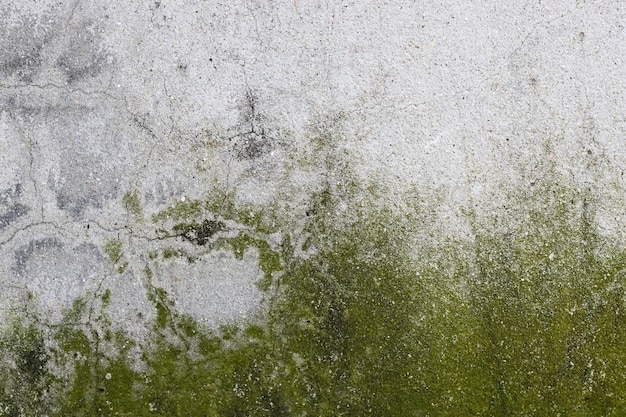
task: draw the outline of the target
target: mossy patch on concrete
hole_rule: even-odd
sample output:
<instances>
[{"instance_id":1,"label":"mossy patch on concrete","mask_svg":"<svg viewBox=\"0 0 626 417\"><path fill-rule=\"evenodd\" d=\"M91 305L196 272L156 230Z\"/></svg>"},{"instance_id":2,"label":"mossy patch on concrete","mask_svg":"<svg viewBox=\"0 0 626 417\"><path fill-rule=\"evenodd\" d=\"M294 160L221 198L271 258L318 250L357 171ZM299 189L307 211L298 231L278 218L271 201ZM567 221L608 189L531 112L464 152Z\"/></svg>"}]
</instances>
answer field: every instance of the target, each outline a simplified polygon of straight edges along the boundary
<instances>
[{"instance_id":1,"label":"mossy patch on concrete","mask_svg":"<svg viewBox=\"0 0 626 417\"><path fill-rule=\"evenodd\" d=\"M107 242L104 247L104 251L108 256L113 263L117 263L121 259L122 255L122 248L123 244L121 240L117 239L112 239Z\"/></svg>"},{"instance_id":2,"label":"mossy patch on concrete","mask_svg":"<svg viewBox=\"0 0 626 417\"><path fill-rule=\"evenodd\" d=\"M516 416L543 415L618 416L626 413L626 254L598 234L592 195L547 180L510 195L507 211L493 216L464 211L470 237L414 242L423 230L423 204L406 204L402 213L366 192L351 177L338 182L323 181L303 211L299 228L289 219L281 222L281 213L236 206L229 198L180 202L152 217L161 235L198 250L198 256L214 250L231 251L237 260L255 250L263 277L258 283L265 295L264 307L250 320L227 322L212 330L178 310L175 296L155 284L152 267L184 252L174 247L151 251L134 264L146 263L140 278L155 318L147 324L148 336L139 343L111 325L107 311L117 295L103 287L95 299L78 298L59 325L45 327L36 317L3 329L0 347L3 353L0 406L6 415L94 416L107 415L158 416L408 416ZM108 241L103 250L119 269L124 265L121 240ZM325 159L331 168L340 165L332 155ZM27 404L25 398L41 399Z\"/></svg>"},{"instance_id":3,"label":"mossy patch on concrete","mask_svg":"<svg viewBox=\"0 0 626 417\"><path fill-rule=\"evenodd\" d=\"M223 222L214 220L205 219L199 223L192 222L188 223L178 223L173 226L173 232L182 237L183 239L200 246L206 245L211 237L217 233L224 230L225 226Z\"/></svg>"},{"instance_id":4,"label":"mossy patch on concrete","mask_svg":"<svg viewBox=\"0 0 626 417\"><path fill-rule=\"evenodd\" d=\"M52 410L53 405L56 400L53 396L55 380L54 376L50 374L48 367L50 356L45 343L44 334L34 323L26 324L16 315L0 335L0 351L2 359L0 363L0 415L11 416L42 415Z\"/></svg>"},{"instance_id":5,"label":"mossy patch on concrete","mask_svg":"<svg viewBox=\"0 0 626 417\"><path fill-rule=\"evenodd\" d=\"M203 211L203 202L199 200L190 200L186 201L181 201L171 206L152 216L152 221L155 223L159 221L164 221L168 220L177 221L192 219L196 218L202 215Z\"/></svg>"},{"instance_id":6,"label":"mossy patch on concrete","mask_svg":"<svg viewBox=\"0 0 626 417\"><path fill-rule=\"evenodd\" d=\"M272 283L274 273L281 271L283 268L281 261L281 257L279 252L272 249L270 245L267 241L259 238L252 237L245 233L241 233L233 238L222 239L222 243L230 248L233 252L236 258L242 260L246 250L253 248L258 252L259 260L259 267L263 272L263 279L257 283L262 290L268 290Z\"/></svg>"},{"instance_id":7,"label":"mossy patch on concrete","mask_svg":"<svg viewBox=\"0 0 626 417\"><path fill-rule=\"evenodd\" d=\"M140 199L139 191L135 190L126 192L122 198L122 202L125 208L133 217L137 222L143 220L144 216L143 210Z\"/></svg>"},{"instance_id":8,"label":"mossy patch on concrete","mask_svg":"<svg viewBox=\"0 0 626 417\"><path fill-rule=\"evenodd\" d=\"M73 364L66 391L55 398L57 415L244 415L395 416L418 415L619 415L625 408L626 372L626 317L624 313L626 253L600 254L589 201L582 195L561 189L545 198L541 210L531 209L518 213L523 220L507 233L495 235L472 219L474 243L448 241L435 257L420 259L410 256L405 243L416 226L386 209L371 212L337 228L326 215L336 199L319 197L309 223L315 250L306 258L297 257L289 238L282 241L282 250L272 250L270 243L243 233L223 241L239 257L249 248L258 249L260 266L267 275L280 271L265 289L277 288L266 317L254 323L227 324L215 333L177 311L175 300L163 289L152 286L150 269L145 270L147 295L157 311L151 338L140 347L143 370L135 369L125 356L136 345L123 334L70 324L85 318L86 304L78 302L67 316L67 324L53 331L63 360ZM23 353L16 351L15 374L36 384L48 377L46 349L35 331L24 329ZM105 292L103 305L114 295Z\"/></svg>"},{"instance_id":9,"label":"mossy patch on concrete","mask_svg":"<svg viewBox=\"0 0 626 417\"><path fill-rule=\"evenodd\" d=\"M123 243L120 239L112 239L107 242L104 247L104 251L112 262L116 265L115 270L120 274L124 273L128 267L129 263L128 261L122 259L123 255L122 251Z\"/></svg>"}]
</instances>

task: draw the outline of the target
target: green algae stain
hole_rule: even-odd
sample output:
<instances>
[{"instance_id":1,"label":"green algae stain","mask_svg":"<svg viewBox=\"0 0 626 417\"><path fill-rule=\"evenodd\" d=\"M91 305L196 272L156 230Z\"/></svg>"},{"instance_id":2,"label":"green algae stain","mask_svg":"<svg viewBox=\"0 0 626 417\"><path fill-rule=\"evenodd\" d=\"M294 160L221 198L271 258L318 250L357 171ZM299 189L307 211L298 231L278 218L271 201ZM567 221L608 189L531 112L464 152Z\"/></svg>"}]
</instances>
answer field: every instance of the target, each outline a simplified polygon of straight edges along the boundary
<instances>
[{"instance_id":1,"label":"green algae stain","mask_svg":"<svg viewBox=\"0 0 626 417\"><path fill-rule=\"evenodd\" d=\"M104 308L106 308L109 306L111 298L111 293L110 289L106 289L102 295L101 298L103 305Z\"/></svg>"},{"instance_id":2,"label":"green algae stain","mask_svg":"<svg viewBox=\"0 0 626 417\"><path fill-rule=\"evenodd\" d=\"M122 250L123 244L121 240L117 239L112 239L107 242L104 247L104 251L112 262L117 265L116 266L115 270L120 274L124 273L129 265L128 261L122 261Z\"/></svg>"},{"instance_id":3,"label":"green algae stain","mask_svg":"<svg viewBox=\"0 0 626 417\"><path fill-rule=\"evenodd\" d=\"M124 273L124 272L127 268L129 264L127 261L118 266L116 270L120 274Z\"/></svg>"},{"instance_id":4,"label":"green algae stain","mask_svg":"<svg viewBox=\"0 0 626 417\"><path fill-rule=\"evenodd\" d=\"M174 303L167 296L167 294L164 289L160 288L155 288L153 293L149 294L149 298L154 304L157 311L156 323L157 327L163 329L167 326L168 322L170 308L174 306Z\"/></svg>"},{"instance_id":5,"label":"green algae stain","mask_svg":"<svg viewBox=\"0 0 626 417\"><path fill-rule=\"evenodd\" d=\"M102 304L97 310L84 298L79 298L74 301L72 308L66 311L62 324L53 327L50 335L52 359L55 368L62 371L58 380L54 412L47 414L53 416L92 416L109 415L120 410L132 409L129 405L136 400L137 393L127 389L127 384L139 378L139 374L128 365L127 360L131 348L135 347L136 343L119 330L112 329L106 310L113 295L106 289L101 296Z\"/></svg>"},{"instance_id":6,"label":"green algae stain","mask_svg":"<svg viewBox=\"0 0 626 417\"><path fill-rule=\"evenodd\" d=\"M240 259L248 248L256 248L263 272L282 272L274 284L282 288L268 313L265 324L225 325L216 335L176 312L175 304L162 289L153 289L151 298L157 311L152 349L145 356L151 370L137 383L147 402L142 412L158 415L340 415L351 416L374 415L396 416L417 415L619 415L624 409L626 359L618 346L626 346L624 275L626 254L596 255L598 240L588 215L559 202L582 198L565 193L539 211L528 212L516 229L504 234L494 234L473 222L474 244L447 242L432 259L416 259L408 255L404 244L412 228L385 209L334 229L325 215L334 208L335 197L319 195L309 228L315 252L306 259L295 257L290 238L284 238L279 252L262 239L245 233L223 240Z\"/></svg>"},{"instance_id":7,"label":"green algae stain","mask_svg":"<svg viewBox=\"0 0 626 417\"><path fill-rule=\"evenodd\" d=\"M249 322L227 322L214 331L178 311L174 297L154 284L151 266L159 262L157 252L151 253L143 275L144 291L155 312L147 338L139 344L112 327L105 314L114 294L103 289L101 312L81 298L66 313L62 324L48 330L56 348L47 350L40 329L22 326L5 331L0 348L13 359L3 368L0 403L6 415L28 415L22 398L40 395L45 386L52 385L54 364L71 371L59 377L65 388L30 407L48 415L217 416L513 416L544 415L617 416L626 413L626 252L604 249L595 227L592 198L552 183L523 196L524 202L503 222L467 212L471 241L449 241L415 252L408 243L421 227L419 210L400 215L378 204L355 204L355 183L348 181L341 188L323 187L313 195L301 230L281 229L277 240L268 213L197 201L181 203L154 216L153 221L174 222L169 233L206 250L229 250L240 260L249 250L256 251L263 278L259 285L268 297L265 312ZM117 265L122 257L122 241L110 241L104 251ZM6 396L20 383L19 401ZM165 249L163 259L181 252ZM342 206L349 215L338 215Z\"/></svg>"},{"instance_id":8,"label":"green algae stain","mask_svg":"<svg viewBox=\"0 0 626 417\"><path fill-rule=\"evenodd\" d=\"M49 372L48 365L50 357L45 345L44 334L35 324L24 325L16 316L0 336L0 351L2 355L2 361L0 365L0 415L7 416L39 415L51 411L53 399L48 395L48 391L55 382L54 376Z\"/></svg>"},{"instance_id":9,"label":"green algae stain","mask_svg":"<svg viewBox=\"0 0 626 417\"><path fill-rule=\"evenodd\" d=\"M231 248L236 258L242 260L246 250L253 248L258 251L259 261L259 266L263 274L263 279L256 284L263 290L268 290L273 282L273 275L283 269L281 262L281 257L279 252L273 250L265 240L252 237L245 233L240 233L237 237L224 239L224 243Z\"/></svg>"},{"instance_id":10,"label":"green algae stain","mask_svg":"<svg viewBox=\"0 0 626 417\"><path fill-rule=\"evenodd\" d=\"M206 219L199 223L178 223L173 226L173 232L177 235L182 237L183 239L200 246L206 245L211 237L217 233L225 229L225 224L220 221Z\"/></svg>"},{"instance_id":11,"label":"green algae stain","mask_svg":"<svg viewBox=\"0 0 626 417\"><path fill-rule=\"evenodd\" d=\"M199 200L188 200L179 202L172 206L167 208L160 212L152 216L152 221L155 223L159 221L169 220L176 221L193 219L201 216L203 212L203 202Z\"/></svg>"},{"instance_id":12,"label":"green algae stain","mask_svg":"<svg viewBox=\"0 0 626 417\"><path fill-rule=\"evenodd\" d=\"M114 263L116 263L121 259L122 255L122 248L123 244L121 240L116 239L112 239L107 242L104 247L104 252L108 255L110 260Z\"/></svg>"},{"instance_id":13,"label":"green algae stain","mask_svg":"<svg viewBox=\"0 0 626 417\"><path fill-rule=\"evenodd\" d=\"M483 398L475 409L484 415L620 415L624 409L624 399L614 394L624 388L624 376L612 380L614 384L609 390L606 378L607 348L615 343L600 339L607 333L623 343L624 332L616 321L608 327L604 315L613 316L613 312L623 310L623 299L606 310L602 307L617 294L623 294L623 278L624 253L599 254L597 244L599 240L591 224L585 197L553 188L533 202L545 202L540 211L530 210L520 217L526 219L515 228L499 236L477 230L471 273L466 276L469 294L450 307L448 316L453 313L468 320L465 333L475 345L476 358L454 367L455 378L445 377L438 385L449 390L457 385L460 392L468 392L468 383L456 380L467 369L466 381L476 381L478 376L484 382L478 387L469 386L473 399ZM441 406L453 410L458 409L464 397L458 395L440 399ZM612 376L623 375L626 357L613 363ZM592 404L599 396L612 405L601 409ZM479 375L469 373L468 364L482 370ZM459 317L451 323L464 323ZM558 198L546 201L554 193ZM606 388L597 392L598 384ZM458 349L448 344L453 353ZM605 358L600 366L598 357ZM461 301L467 306L460 310Z\"/></svg>"},{"instance_id":14,"label":"green algae stain","mask_svg":"<svg viewBox=\"0 0 626 417\"><path fill-rule=\"evenodd\" d=\"M176 257L180 255L180 252L177 250L173 248L167 248L162 251L163 260L164 259L168 259ZM154 256L150 258L152 259L156 259L156 256Z\"/></svg>"},{"instance_id":15,"label":"green algae stain","mask_svg":"<svg viewBox=\"0 0 626 417\"><path fill-rule=\"evenodd\" d=\"M418 342L423 338L420 329L412 325L420 311L420 299L411 289L416 276L402 255L387 259L387 251L396 245L383 232L385 223L393 219L379 218L372 222L361 222L337 235L328 235L328 241L316 255L306 260L294 259L288 262L282 281L286 293L270 314L270 329L273 334L280 334L280 353L274 360L285 365L281 370L282 378L289 382L281 394L284 407L294 415L367 415L373 413L388 415L406 415L404 410L420 410L424 403L416 367L424 354ZM368 244L355 246L353 242L368 242L364 238L376 239L377 252L371 253Z\"/></svg>"},{"instance_id":16,"label":"green algae stain","mask_svg":"<svg viewBox=\"0 0 626 417\"><path fill-rule=\"evenodd\" d=\"M139 191L135 190L126 192L122 198L122 202L124 206L128 213L132 215L136 221L142 221L144 217L144 214L140 199Z\"/></svg>"}]
</instances>

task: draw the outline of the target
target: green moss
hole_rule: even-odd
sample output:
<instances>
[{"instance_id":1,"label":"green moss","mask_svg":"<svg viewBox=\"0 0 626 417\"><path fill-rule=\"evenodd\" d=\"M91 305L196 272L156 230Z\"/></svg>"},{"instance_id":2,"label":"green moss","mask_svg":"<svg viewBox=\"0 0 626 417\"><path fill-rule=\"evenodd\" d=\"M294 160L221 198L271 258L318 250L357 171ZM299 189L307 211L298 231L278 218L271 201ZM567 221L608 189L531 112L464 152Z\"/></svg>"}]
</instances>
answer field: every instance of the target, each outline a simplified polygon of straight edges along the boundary
<instances>
[{"instance_id":1,"label":"green moss","mask_svg":"<svg viewBox=\"0 0 626 417\"><path fill-rule=\"evenodd\" d=\"M278 231L279 230L278 223L267 211L248 206L243 206L232 211L234 214L233 218L239 223L248 227L258 233L269 235Z\"/></svg>"},{"instance_id":2,"label":"green moss","mask_svg":"<svg viewBox=\"0 0 626 417\"><path fill-rule=\"evenodd\" d=\"M274 217L277 214L268 209L272 207L260 208L249 204L245 204L237 206L234 203L234 195L232 192L225 195L221 191L214 190L216 198L207 199L204 203L204 210L220 218L234 221L258 233L269 235L280 230L280 222Z\"/></svg>"},{"instance_id":3,"label":"green moss","mask_svg":"<svg viewBox=\"0 0 626 417\"><path fill-rule=\"evenodd\" d=\"M122 274L127 268L129 264L128 262L125 262L118 266L117 271L118 273Z\"/></svg>"},{"instance_id":4,"label":"green moss","mask_svg":"<svg viewBox=\"0 0 626 417\"><path fill-rule=\"evenodd\" d=\"M181 253L177 250L172 248L167 248L162 251L162 255L164 259L168 259L179 256L180 254Z\"/></svg>"},{"instance_id":5,"label":"green moss","mask_svg":"<svg viewBox=\"0 0 626 417\"><path fill-rule=\"evenodd\" d=\"M156 313L141 346L113 328L106 315L112 293L101 289L102 312L85 299L76 300L60 325L48 329L53 348L47 349L40 329L23 325L8 333L0 347L12 366L0 383L11 413L19 415L25 403L10 399L9 392L21 383L20 401L52 384L49 369L56 363L66 379L53 403L39 402L29 408L30 415L237 416L369 416L517 416L540 415L605 416L626 414L626 251L610 250L596 230L593 198L547 181L534 189L511 193L508 217L488 217L466 212L472 239L461 241L446 239L416 249L411 246L424 230L423 204L406 204L412 208L401 214L358 194L359 187L350 176L336 184L324 184L312 197L299 229L290 228L288 222L281 223L279 213L236 207L229 197L216 204L191 200L162 211L152 219L174 223L167 236L177 235L207 251L228 248L240 260L249 249L257 253L266 303L252 321L225 322L214 332L178 310L173 296L154 284L152 268L161 262L153 251L145 269L144 290ZM313 147L329 170L345 174L334 138L322 135ZM122 257L121 242L104 246L108 256L118 265ZM164 249L163 259L182 254L178 250ZM204 219L208 212L224 221ZM241 225L230 231L225 227L232 222ZM377 185L370 191L384 194Z\"/></svg>"},{"instance_id":6,"label":"green moss","mask_svg":"<svg viewBox=\"0 0 626 417\"><path fill-rule=\"evenodd\" d=\"M123 244L121 240L117 239L114 239L107 242L104 247L104 251L108 256L113 263L117 264L116 271L120 274L124 273L130 263L127 261L121 262L122 258L122 248Z\"/></svg>"},{"instance_id":7,"label":"green moss","mask_svg":"<svg viewBox=\"0 0 626 417\"><path fill-rule=\"evenodd\" d=\"M87 310L87 301L84 297L79 297L74 300L70 309L65 311L63 315L64 317L64 321L68 323L76 323L80 322Z\"/></svg>"},{"instance_id":8,"label":"green moss","mask_svg":"<svg viewBox=\"0 0 626 417\"><path fill-rule=\"evenodd\" d=\"M255 339L261 339L264 337L265 333L264 329L260 326L256 325L249 325L245 330L245 335L250 338Z\"/></svg>"},{"instance_id":9,"label":"green moss","mask_svg":"<svg viewBox=\"0 0 626 417\"><path fill-rule=\"evenodd\" d=\"M102 299L103 307L104 308L108 307L111 297L111 291L110 289L106 289L103 294L101 298Z\"/></svg>"},{"instance_id":10,"label":"green moss","mask_svg":"<svg viewBox=\"0 0 626 417\"><path fill-rule=\"evenodd\" d=\"M117 239L112 239L114 240L110 240L105 244L104 249L105 252L113 263L117 263L121 259L122 253L122 248L123 244L121 240Z\"/></svg>"},{"instance_id":11,"label":"green moss","mask_svg":"<svg viewBox=\"0 0 626 417\"><path fill-rule=\"evenodd\" d=\"M136 190L126 192L122 198L122 202L128 213L132 215L137 221L142 221L144 215L142 206L140 200L139 192Z\"/></svg>"},{"instance_id":12,"label":"green moss","mask_svg":"<svg viewBox=\"0 0 626 417\"><path fill-rule=\"evenodd\" d=\"M46 393L55 382L55 378L49 371L50 356L45 346L44 336L42 331L35 324L24 325L16 316L0 335L0 352L3 359L0 365L0 413L7 416L38 415L42 412L50 412L52 408L52 399Z\"/></svg>"},{"instance_id":13,"label":"green moss","mask_svg":"<svg viewBox=\"0 0 626 417\"><path fill-rule=\"evenodd\" d=\"M242 260L246 250L250 248L254 248L258 251L259 259L259 268L263 271L264 277L258 284L261 289L266 290L270 287L273 281L273 274L283 269L281 262L281 256L279 252L273 250L265 240L254 238L245 233L240 233L237 237L233 238L224 239L223 242L230 246L236 258Z\"/></svg>"},{"instance_id":14,"label":"green moss","mask_svg":"<svg viewBox=\"0 0 626 417\"><path fill-rule=\"evenodd\" d=\"M202 333L198 342L198 351L203 357L212 356L219 352L222 348L222 339L216 336L206 334Z\"/></svg>"},{"instance_id":15,"label":"green moss","mask_svg":"<svg viewBox=\"0 0 626 417\"><path fill-rule=\"evenodd\" d=\"M239 326L235 323L228 323L230 324L221 325L220 328L220 334L222 339L225 340L231 340L235 338L238 334L240 329L239 330Z\"/></svg>"},{"instance_id":16,"label":"green moss","mask_svg":"<svg viewBox=\"0 0 626 417\"><path fill-rule=\"evenodd\" d=\"M421 299L414 294L413 288L419 285L416 274L405 257L395 252L395 242L384 231L385 225L393 224L394 219L382 216L373 221L358 222L349 230L327 236L328 240L321 243L318 254L306 260L294 259L288 262L282 280L285 296L271 312L272 331L281 331L283 355L274 360L284 364L283 378L294 379L281 396L286 406L294 414L310 413L317 415L366 415L370 409L389 415L403 415L401 410L419 410L427 399L418 394L421 389L419 379L409 378L411 372L416 376L426 353L418 343L425 338L422 330L414 326L414 321L421 312ZM367 243L371 239L377 245L371 248ZM305 402L305 398L316 398L316 402Z\"/></svg>"},{"instance_id":17,"label":"green moss","mask_svg":"<svg viewBox=\"0 0 626 417\"><path fill-rule=\"evenodd\" d=\"M167 208L152 216L152 221L155 222L167 220L177 221L193 219L202 216L204 203L199 200L189 200L182 202L183 201L177 203L173 206Z\"/></svg>"},{"instance_id":18,"label":"green moss","mask_svg":"<svg viewBox=\"0 0 626 417\"><path fill-rule=\"evenodd\" d=\"M98 349L99 343L91 343L91 347L85 355L64 358L66 363L73 367L74 372L69 391L63 394L63 400L58 404L55 415L62 416L70 415L95 416L115 414L122 410L133 415L146 415L144 414L133 414L137 408L135 404L138 400L137 392L128 389L128 384L133 381L140 380L141 376L130 367L125 358L132 343L123 336L118 335L116 344L117 352L111 356Z\"/></svg>"},{"instance_id":19,"label":"green moss","mask_svg":"<svg viewBox=\"0 0 626 417\"><path fill-rule=\"evenodd\" d=\"M170 314L171 313L170 309L174 307L174 303L165 290L161 288L150 288L148 293L148 297L150 301L154 304L157 313L156 320L156 327L159 329L164 329L168 325Z\"/></svg>"},{"instance_id":20,"label":"green moss","mask_svg":"<svg viewBox=\"0 0 626 417\"><path fill-rule=\"evenodd\" d=\"M417 415L619 415L624 408L626 358L620 346L626 345L626 316L624 312L626 254L599 257L592 246L599 241L586 215L577 215L555 204L542 215L533 213L510 234L492 234L474 222L475 244L449 242L421 262L408 256L404 243L410 230L402 219L382 209L339 229L325 228L323 218L314 220L326 234L315 238L316 252L305 259L294 257L290 239L284 239L278 253L244 233L228 242L238 257L250 248L273 253L267 270L281 270L281 290L273 300L264 325L227 323L215 334L176 310L175 303L163 289L147 286L148 295L156 310L155 332L142 351L147 370L138 375L122 356L97 355L88 335L79 336L73 329L62 336L68 352L81 352L82 361L75 362L75 382L65 400L83 415L98 415L105 408L110 414L179 416L188 415L359 415L405 416L410 409ZM151 282L150 268L145 275Z\"/></svg>"},{"instance_id":21,"label":"green moss","mask_svg":"<svg viewBox=\"0 0 626 417\"><path fill-rule=\"evenodd\" d=\"M219 221L205 219L202 223L179 223L173 226L173 233L180 236L185 240L189 241L197 245L206 245L211 237L217 233L225 229L225 225L223 222Z\"/></svg>"}]
</instances>

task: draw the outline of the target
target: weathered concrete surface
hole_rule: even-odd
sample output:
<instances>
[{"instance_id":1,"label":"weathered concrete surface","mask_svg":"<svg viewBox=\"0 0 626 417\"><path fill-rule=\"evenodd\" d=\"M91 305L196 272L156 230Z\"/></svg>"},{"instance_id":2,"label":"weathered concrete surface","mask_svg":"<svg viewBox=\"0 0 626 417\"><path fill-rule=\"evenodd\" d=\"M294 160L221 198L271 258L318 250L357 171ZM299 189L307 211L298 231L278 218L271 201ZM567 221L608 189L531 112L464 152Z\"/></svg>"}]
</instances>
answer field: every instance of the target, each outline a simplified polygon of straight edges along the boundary
<instances>
[{"instance_id":1,"label":"weathered concrete surface","mask_svg":"<svg viewBox=\"0 0 626 417\"><path fill-rule=\"evenodd\" d=\"M139 341L150 337L151 323L160 316L150 289L162 289L175 301L176 309L214 330L230 321L262 321L275 292L258 283L278 273L263 259L282 250L287 234L302 259L317 255L319 246L308 249L309 234L326 233L308 226L315 194L328 189L341 200L328 216L342 226L361 216L353 208L383 206L400 215L419 206L419 227L405 243L414 258L423 259L427 249L457 240L474 243L477 223L502 234L526 223L523 211L553 212L534 198L553 182L582 198L571 204L579 215L593 201L593 222L603 243L593 250L623 249L626 239L624 167L626 163L626 7L619 1L500 2L368 1L134 1L3 2L0 6L0 302L3 316L35 317L38 326L59 326L78 299L91 307L84 321L101 330L95 319L106 294L107 320ZM255 242L237 243L236 238L247 233ZM352 183L366 184L356 190L346 191ZM264 216L261 223L249 219L260 213Z\"/></svg>"}]
</instances>

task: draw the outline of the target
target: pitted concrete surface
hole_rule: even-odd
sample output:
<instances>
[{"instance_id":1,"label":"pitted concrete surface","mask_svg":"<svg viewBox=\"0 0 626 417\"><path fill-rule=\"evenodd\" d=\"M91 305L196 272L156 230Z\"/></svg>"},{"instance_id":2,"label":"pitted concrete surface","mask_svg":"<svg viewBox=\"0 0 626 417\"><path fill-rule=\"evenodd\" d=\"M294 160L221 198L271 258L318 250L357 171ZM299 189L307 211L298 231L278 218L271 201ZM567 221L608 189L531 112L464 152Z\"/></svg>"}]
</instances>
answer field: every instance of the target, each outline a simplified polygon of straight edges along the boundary
<instances>
[{"instance_id":1,"label":"pitted concrete surface","mask_svg":"<svg viewBox=\"0 0 626 417\"><path fill-rule=\"evenodd\" d=\"M0 1L0 415L360 415L482 415L623 415L626 408L625 304L626 226L626 7L622 1L557 0L553 1L264 0L32 1Z\"/></svg>"},{"instance_id":2,"label":"pitted concrete surface","mask_svg":"<svg viewBox=\"0 0 626 417\"><path fill-rule=\"evenodd\" d=\"M393 206L398 195L414 188L425 201L436 201L424 239L436 240L469 234L463 211L470 208L480 214L505 213L509 189L531 189L549 167L568 181L568 186L592 192L598 201L600 232L623 243L626 151L626 7L619 1L500 2L424 1L138 1L4 2L0 9L0 307L6 312L33 296L50 324L56 322L78 297L92 297L112 289L112 320L133 328L136 317L155 316L143 290L143 268L150 254L172 247L192 253L195 263L176 258L154 269L154 283L173 296L180 310L213 325L228 319L254 315L264 295L255 285L262 275L257 255L249 251L239 260L227 251L201 251L180 237L163 239L150 217L177 203L206 198L230 200L237 206L265 207L280 201L286 213L301 210L307 197L322 182L340 182L343 174L337 163L320 160L296 163L320 132L331 135L342 160L356 176L385 185L384 198ZM106 243L120 241L123 249L118 260L105 252ZM124 198L135 193L140 208L132 212ZM279 245L281 236L272 236L270 244Z\"/></svg>"}]
</instances>

